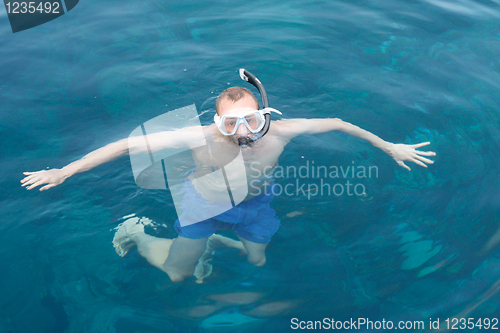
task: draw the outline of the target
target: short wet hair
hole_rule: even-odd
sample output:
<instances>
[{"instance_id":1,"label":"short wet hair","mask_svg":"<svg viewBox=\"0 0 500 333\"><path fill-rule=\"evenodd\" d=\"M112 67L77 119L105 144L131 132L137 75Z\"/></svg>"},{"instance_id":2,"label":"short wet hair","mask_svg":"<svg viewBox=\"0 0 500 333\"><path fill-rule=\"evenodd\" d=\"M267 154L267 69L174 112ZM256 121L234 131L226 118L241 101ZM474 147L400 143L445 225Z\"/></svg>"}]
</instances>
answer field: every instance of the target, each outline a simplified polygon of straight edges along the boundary
<instances>
[{"instance_id":1,"label":"short wet hair","mask_svg":"<svg viewBox=\"0 0 500 333\"><path fill-rule=\"evenodd\" d=\"M249 89L241 87L231 87L223 91L219 96L216 101L216 112L218 113L220 107L220 103L224 100L226 99L235 102L239 100L245 96L245 94L246 94L253 98L258 107L260 105L259 104L255 96Z\"/></svg>"}]
</instances>

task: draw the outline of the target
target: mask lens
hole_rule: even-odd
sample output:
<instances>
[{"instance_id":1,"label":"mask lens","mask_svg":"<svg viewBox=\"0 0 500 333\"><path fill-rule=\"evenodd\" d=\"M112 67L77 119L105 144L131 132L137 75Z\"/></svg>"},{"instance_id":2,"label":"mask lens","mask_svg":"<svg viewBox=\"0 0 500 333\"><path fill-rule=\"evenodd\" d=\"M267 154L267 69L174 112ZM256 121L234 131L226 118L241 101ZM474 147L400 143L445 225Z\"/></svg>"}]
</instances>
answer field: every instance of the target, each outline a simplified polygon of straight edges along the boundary
<instances>
[{"instance_id":1,"label":"mask lens","mask_svg":"<svg viewBox=\"0 0 500 333\"><path fill-rule=\"evenodd\" d=\"M259 113L256 112L249 115L245 116L245 119L251 131L258 131L262 124L263 124L263 120Z\"/></svg>"},{"instance_id":2,"label":"mask lens","mask_svg":"<svg viewBox=\"0 0 500 333\"><path fill-rule=\"evenodd\" d=\"M236 117L226 117L223 121L223 129L227 134L231 134L235 129L238 122L238 118Z\"/></svg>"}]
</instances>

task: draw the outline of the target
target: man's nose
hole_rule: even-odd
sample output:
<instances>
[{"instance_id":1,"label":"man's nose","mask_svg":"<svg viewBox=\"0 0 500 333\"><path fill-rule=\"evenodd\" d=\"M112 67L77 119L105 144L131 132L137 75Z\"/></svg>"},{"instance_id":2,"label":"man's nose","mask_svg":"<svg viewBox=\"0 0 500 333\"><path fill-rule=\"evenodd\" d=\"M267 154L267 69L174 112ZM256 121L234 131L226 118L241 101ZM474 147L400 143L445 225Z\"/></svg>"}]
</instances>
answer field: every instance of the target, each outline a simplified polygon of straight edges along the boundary
<instances>
[{"instance_id":1,"label":"man's nose","mask_svg":"<svg viewBox=\"0 0 500 333\"><path fill-rule=\"evenodd\" d=\"M240 123L236 132L237 135L240 136L246 136L248 134L248 130L246 125L242 123Z\"/></svg>"}]
</instances>

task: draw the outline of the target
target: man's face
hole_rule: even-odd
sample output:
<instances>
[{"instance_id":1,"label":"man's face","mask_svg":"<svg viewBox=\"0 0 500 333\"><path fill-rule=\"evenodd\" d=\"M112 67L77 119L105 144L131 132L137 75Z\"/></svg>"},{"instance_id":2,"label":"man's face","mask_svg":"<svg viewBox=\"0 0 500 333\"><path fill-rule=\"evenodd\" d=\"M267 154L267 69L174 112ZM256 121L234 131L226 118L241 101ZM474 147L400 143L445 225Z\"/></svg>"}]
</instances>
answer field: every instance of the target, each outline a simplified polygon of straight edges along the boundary
<instances>
[{"instance_id":1,"label":"man's face","mask_svg":"<svg viewBox=\"0 0 500 333\"><path fill-rule=\"evenodd\" d=\"M246 114L243 108L258 110L259 106L258 105L253 98L245 94L244 97L234 102L230 100L226 99L222 100L219 106L218 114L221 117L226 114L233 114L238 115L239 112L242 115ZM238 127L234 135L230 136L234 143L238 143L238 138L243 137L248 137L252 135L252 134L242 122ZM237 109L243 109L241 110L235 110Z\"/></svg>"}]
</instances>

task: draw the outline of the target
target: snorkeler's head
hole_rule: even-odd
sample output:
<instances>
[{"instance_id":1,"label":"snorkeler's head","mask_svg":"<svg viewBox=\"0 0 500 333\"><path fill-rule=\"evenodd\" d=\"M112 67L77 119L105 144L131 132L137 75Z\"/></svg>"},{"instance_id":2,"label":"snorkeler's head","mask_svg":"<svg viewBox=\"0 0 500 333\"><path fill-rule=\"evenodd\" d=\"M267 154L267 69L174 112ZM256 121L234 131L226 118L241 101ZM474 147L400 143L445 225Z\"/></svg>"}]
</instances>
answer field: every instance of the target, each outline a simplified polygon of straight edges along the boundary
<instances>
[{"instance_id":1,"label":"snorkeler's head","mask_svg":"<svg viewBox=\"0 0 500 333\"><path fill-rule=\"evenodd\" d=\"M221 111L243 107L249 106L259 110L259 104L256 98L252 92L248 89L241 87L230 87L224 91L220 94L216 101L216 112L222 117ZM240 104L243 103L243 106L233 105L236 104Z\"/></svg>"},{"instance_id":2,"label":"snorkeler's head","mask_svg":"<svg viewBox=\"0 0 500 333\"><path fill-rule=\"evenodd\" d=\"M251 110L255 111L259 109L259 104L253 93L249 90L242 87L231 87L222 92L216 101L216 109L217 113L214 119L219 118L217 119L225 118L224 115L229 115L244 116L245 111ZM221 131L222 134L231 138L233 142L243 147L247 147L251 137L255 134L247 127L245 123L235 123L236 127L232 128L229 133ZM225 120L224 123L229 125L228 121Z\"/></svg>"},{"instance_id":3,"label":"snorkeler's head","mask_svg":"<svg viewBox=\"0 0 500 333\"><path fill-rule=\"evenodd\" d=\"M216 104L216 113L214 120L221 134L229 137L242 148L250 147L268 133L271 121L271 112L282 113L279 111L269 107L269 103L265 89L261 82L252 74L245 69L241 68L239 72L241 79L248 82L258 89L263 103L263 109L259 111L259 105L257 100L251 91L245 88L239 87L234 87L226 89L217 99Z\"/></svg>"}]
</instances>

